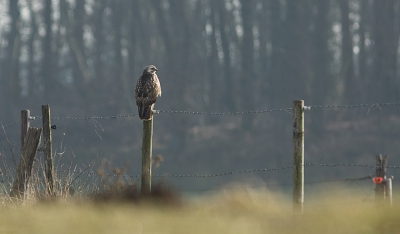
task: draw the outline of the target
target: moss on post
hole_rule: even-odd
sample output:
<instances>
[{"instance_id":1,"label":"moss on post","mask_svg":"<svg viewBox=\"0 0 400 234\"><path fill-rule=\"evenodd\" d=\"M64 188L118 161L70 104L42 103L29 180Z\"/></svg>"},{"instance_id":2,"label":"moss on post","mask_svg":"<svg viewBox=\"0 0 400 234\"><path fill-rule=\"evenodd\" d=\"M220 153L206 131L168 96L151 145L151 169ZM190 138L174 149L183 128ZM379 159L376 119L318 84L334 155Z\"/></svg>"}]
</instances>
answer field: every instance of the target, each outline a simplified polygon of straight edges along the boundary
<instances>
[{"instance_id":1,"label":"moss on post","mask_svg":"<svg viewBox=\"0 0 400 234\"><path fill-rule=\"evenodd\" d=\"M141 185L141 194L144 195L151 193L151 175L152 153L152 146L153 124L153 119L155 118L153 118L149 120L143 120L143 128L142 149L142 164Z\"/></svg>"},{"instance_id":2,"label":"moss on post","mask_svg":"<svg viewBox=\"0 0 400 234\"><path fill-rule=\"evenodd\" d=\"M293 144L294 150L293 173L293 209L299 212L303 212L304 194L304 100L295 100L293 103Z\"/></svg>"}]
</instances>

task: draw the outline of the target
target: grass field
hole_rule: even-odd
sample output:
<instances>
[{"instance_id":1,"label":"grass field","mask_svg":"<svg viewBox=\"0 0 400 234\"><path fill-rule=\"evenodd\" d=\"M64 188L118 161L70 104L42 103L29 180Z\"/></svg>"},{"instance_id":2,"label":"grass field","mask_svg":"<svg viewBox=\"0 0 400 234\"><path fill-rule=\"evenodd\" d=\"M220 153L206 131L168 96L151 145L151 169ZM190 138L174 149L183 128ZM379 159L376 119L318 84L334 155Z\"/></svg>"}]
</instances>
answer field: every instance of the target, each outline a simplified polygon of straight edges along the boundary
<instances>
[{"instance_id":1,"label":"grass field","mask_svg":"<svg viewBox=\"0 0 400 234\"><path fill-rule=\"evenodd\" d=\"M362 196L347 190L329 188L329 193L319 195L311 201L306 202L303 215L293 213L291 200L281 194L268 192L264 189L257 189L240 186L233 189L229 189L196 198L186 199L182 198L178 203L172 203L159 200L154 201L128 202L117 201L107 202L97 202L85 199L44 202L32 202L20 205L3 205L0 211L0 233L56 233L60 234L67 233L172 233L227 233L231 234L240 233L321 233L325 234L334 233L400 233L400 208L394 201L394 206L390 208L375 205L373 198L366 199Z\"/></svg>"}]
</instances>

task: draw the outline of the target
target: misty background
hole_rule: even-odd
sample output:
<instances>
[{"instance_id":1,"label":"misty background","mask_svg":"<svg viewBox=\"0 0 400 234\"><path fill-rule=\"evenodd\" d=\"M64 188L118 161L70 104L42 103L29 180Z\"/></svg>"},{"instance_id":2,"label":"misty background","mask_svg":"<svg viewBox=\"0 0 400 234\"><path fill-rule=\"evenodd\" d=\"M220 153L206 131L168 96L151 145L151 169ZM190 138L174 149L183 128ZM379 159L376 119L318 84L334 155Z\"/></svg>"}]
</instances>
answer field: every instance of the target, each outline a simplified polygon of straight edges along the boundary
<instances>
[{"instance_id":1,"label":"misty background","mask_svg":"<svg viewBox=\"0 0 400 234\"><path fill-rule=\"evenodd\" d=\"M99 167L101 158L109 160L111 175L113 167L125 167L128 175L140 175L142 123L137 116L123 116L137 113L134 97L135 84L146 65L155 64L163 92L155 106L157 110L189 111L211 113L245 112L233 115L213 115L163 112L154 117L153 156L162 155L164 160L158 168L154 168L153 174L215 174L233 171L292 166L292 111L280 111L257 113L248 112L292 107L294 99L304 99L306 105L341 105L387 103L398 103L400 95L399 47L400 25L400 2L395 0L136 0L0 0L0 120L5 129L0 135L0 151L12 166L12 154L19 155L19 123L21 109L29 109L32 116L41 116L41 105L50 104L52 117L72 117L65 119L54 118L53 147L56 162L63 160L83 168L95 161L92 171ZM342 163L375 165L375 156L380 153L389 155L388 165L400 165L400 105L345 108L313 108L305 113L305 163ZM230 181L240 181L249 183L290 184L292 179L292 169L269 172L242 173L210 178L167 178L162 180L184 190L197 192L223 186ZM375 174L374 169L359 167L305 167L306 181L331 180L345 178L356 178ZM31 126L41 127L41 119L31 120ZM118 118L78 119L85 117L107 117L119 115ZM388 170L388 175L399 175L399 170Z\"/></svg>"}]
</instances>

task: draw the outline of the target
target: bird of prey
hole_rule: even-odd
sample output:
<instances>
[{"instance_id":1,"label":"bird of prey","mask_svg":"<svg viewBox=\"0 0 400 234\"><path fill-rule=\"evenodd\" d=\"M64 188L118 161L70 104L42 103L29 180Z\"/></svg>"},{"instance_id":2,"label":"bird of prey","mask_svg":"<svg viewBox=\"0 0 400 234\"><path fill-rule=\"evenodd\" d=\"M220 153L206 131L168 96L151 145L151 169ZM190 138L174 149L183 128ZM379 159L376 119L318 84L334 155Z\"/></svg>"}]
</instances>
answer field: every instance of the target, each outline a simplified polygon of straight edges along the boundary
<instances>
[{"instance_id":1,"label":"bird of prey","mask_svg":"<svg viewBox=\"0 0 400 234\"><path fill-rule=\"evenodd\" d=\"M145 120L152 120L152 112L153 108L158 96L161 96L161 88L159 80L156 74L157 68L153 65L147 65L143 71L143 73L137 82L135 90L135 95L136 103L138 107L138 111L140 119Z\"/></svg>"}]
</instances>

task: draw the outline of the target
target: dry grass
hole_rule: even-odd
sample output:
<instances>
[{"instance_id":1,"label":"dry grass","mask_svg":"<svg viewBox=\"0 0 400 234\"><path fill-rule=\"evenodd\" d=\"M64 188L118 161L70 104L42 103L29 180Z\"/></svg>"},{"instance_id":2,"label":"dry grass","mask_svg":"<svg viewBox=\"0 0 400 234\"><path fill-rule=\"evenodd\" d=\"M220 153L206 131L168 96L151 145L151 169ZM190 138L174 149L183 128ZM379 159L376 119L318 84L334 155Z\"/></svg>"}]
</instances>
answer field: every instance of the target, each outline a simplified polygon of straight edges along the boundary
<instances>
[{"instance_id":1,"label":"dry grass","mask_svg":"<svg viewBox=\"0 0 400 234\"><path fill-rule=\"evenodd\" d=\"M216 193L194 198L183 199L175 193L162 187L153 188L154 193L147 197L140 196L135 180L131 181L124 177L125 169L113 168L103 160L96 172L97 183L81 177L81 172L74 167L71 159L69 164L57 164L56 169L56 196L49 199L44 192L47 185L43 175L43 163L39 160L35 162L26 201L15 201L8 197L16 165L8 165L4 152L0 150L0 180L0 233L56 233L60 234L67 233L111 233L115 234L124 233L194 233L215 233L222 234L249 233L253 234L262 233L305 233L309 234L350 233L400 233L400 206L396 198L392 208L376 206L369 194L367 200L364 193L343 188L321 188L314 191L327 191L309 196L311 192L307 190L304 214L293 213L291 199L286 195L271 192L263 188L257 188L240 185L226 188ZM107 174L115 174L115 177L108 177Z\"/></svg>"},{"instance_id":2,"label":"dry grass","mask_svg":"<svg viewBox=\"0 0 400 234\"><path fill-rule=\"evenodd\" d=\"M373 194L369 193L366 198L365 191L355 191L348 188L332 187L318 188L312 192L307 190L304 214L293 213L291 197L275 192L271 192L264 188L243 185L227 186L219 192L195 198L191 197L185 199L162 186L154 187L152 195L141 197L135 182L123 177L125 169L113 169L114 177L108 177L106 172L112 168L103 161L97 171L98 185L89 183L85 180L75 185L76 189L75 194L71 193L71 185L81 175L69 165L64 173L57 177L56 196L49 198L43 192L46 185L41 176L42 165L39 161L32 177L28 198L24 201L15 201L8 197L10 185L3 183L0 187L0 233L60 233L111 233L115 234L122 233L216 233L221 234L250 233L254 234L261 233L305 233L309 234L318 233L328 234L333 233L400 233L400 214L397 196L395 196L393 207L377 206L373 200ZM11 172L2 174L3 180L12 178L12 170L6 169Z\"/></svg>"},{"instance_id":3,"label":"dry grass","mask_svg":"<svg viewBox=\"0 0 400 234\"><path fill-rule=\"evenodd\" d=\"M293 213L290 199L280 194L269 192L263 189L256 189L243 186L239 186L216 193L189 200L181 200L180 204L147 200L132 203L127 200L120 201L102 202L90 200L40 202L24 205L3 207L0 212L0 233L112 233L216 233L220 234L227 233L231 234L240 233L325 233L400 233L400 213L398 204L391 208L379 207L375 206L372 200L366 201L363 196L358 196L356 191L330 188L329 194L322 194L313 200L306 203L305 210L303 215Z\"/></svg>"}]
</instances>

